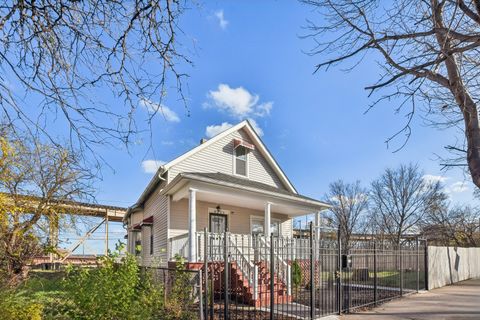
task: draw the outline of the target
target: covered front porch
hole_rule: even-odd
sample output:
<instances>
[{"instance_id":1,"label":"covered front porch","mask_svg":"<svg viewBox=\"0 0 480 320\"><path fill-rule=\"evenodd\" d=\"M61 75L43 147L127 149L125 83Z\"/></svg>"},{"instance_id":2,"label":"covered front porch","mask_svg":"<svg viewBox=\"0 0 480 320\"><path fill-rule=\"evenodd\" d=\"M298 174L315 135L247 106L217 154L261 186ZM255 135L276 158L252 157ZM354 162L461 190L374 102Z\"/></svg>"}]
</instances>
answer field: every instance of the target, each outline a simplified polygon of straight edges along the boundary
<instances>
[{"instance_id":1,"label":"covered front porch","mask_svg":"<svg viewBox=\"0 0 480 320\"><path fill-rule=\"evenodd\" d=\"M171 261L176 255L186 258L190 263L202 261L204 254L203 248L206 233L211 240L215 234L221 235L227 232L233 243L240 248L245 247L252 247L254 240L264 236L273 234L276 238L293 239L293 218L306 215L315 214L315 225L319 226L320 218L320 212L329 206L319 201L260 183L254 182L247 179L233 177L221 174L210 174L186 173L171 183L169 188L162 192L170 196L168 244L168 256ZM248 258L250 254L244 253Z\"/></svg>"}]
</instances>

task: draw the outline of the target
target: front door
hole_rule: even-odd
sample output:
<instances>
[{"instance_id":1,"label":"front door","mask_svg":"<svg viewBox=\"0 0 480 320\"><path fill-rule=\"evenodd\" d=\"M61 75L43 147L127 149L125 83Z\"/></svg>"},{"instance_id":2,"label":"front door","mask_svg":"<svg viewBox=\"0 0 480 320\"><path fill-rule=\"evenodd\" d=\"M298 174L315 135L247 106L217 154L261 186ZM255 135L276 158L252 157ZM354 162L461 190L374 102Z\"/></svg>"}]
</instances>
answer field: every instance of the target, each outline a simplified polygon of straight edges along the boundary
<instances>
[{"instance_id":1,"label":"front door","mask_svg":"<svg viewBox=\"0 0 480 320\"><path fill-rule=\"evenodd\" d=\"M210 232L215 233L224 233L228 228L227 222L228 223L227 219L228 219L227 215L210 213L210 220L209 222Z\"/></svg>"}]
</instances>

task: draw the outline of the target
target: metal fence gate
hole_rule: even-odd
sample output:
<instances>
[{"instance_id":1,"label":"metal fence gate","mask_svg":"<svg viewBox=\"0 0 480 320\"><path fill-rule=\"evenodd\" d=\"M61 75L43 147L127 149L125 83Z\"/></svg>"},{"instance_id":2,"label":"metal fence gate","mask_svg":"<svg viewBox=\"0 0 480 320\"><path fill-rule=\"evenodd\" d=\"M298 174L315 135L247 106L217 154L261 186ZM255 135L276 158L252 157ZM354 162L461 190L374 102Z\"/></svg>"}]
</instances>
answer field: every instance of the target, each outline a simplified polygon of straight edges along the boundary
<instances>
[{"instance_id":1,"label":"metal fence gate","mask_svg":"<svg viewBox=\"0 0 480 320\"><path fill-rule=\"evenodd\" d=\"M370 306L427 288L426 278L426 241L416 238L404 238L399 246L393 246L389 242L376 240L367 236L343 243L338 233L315 233L311 225L304 238L258 237L231 234L227 232L223 234L199 233L197 237L199 252L198 256L201 273L201 300L198 305L200 317L204 319L314 319L324 316L353 311L358 308Z\"/></svg>"}]
</instances>

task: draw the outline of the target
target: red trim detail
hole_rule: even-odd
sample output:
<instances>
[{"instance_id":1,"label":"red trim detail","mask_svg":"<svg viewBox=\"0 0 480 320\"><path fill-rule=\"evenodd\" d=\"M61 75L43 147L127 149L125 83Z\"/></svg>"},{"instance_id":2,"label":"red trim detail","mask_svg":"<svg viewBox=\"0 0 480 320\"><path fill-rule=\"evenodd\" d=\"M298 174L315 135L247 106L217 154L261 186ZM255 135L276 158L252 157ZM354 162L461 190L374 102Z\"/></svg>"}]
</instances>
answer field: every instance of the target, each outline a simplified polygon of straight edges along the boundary
<instances>
[{"instance_id":1,"label":"red trim detail","mask_svg":"<svg viewBox=\"0 0 480 320\"><path fill-rule=\"evenodd\" d=\"M153 216L150 216L150 217L143 219L142 223L141 221L141 226L148 226L153 225Z\"/></svg>"},{"instance_id":2,"label":"red trim detail","mask_svg":"<svg viewBox=\"0 0 480 320\"><path fill-rule=\"evenodd\" d=\"M253 150L255 149L255 147L254 145L244 141L240 139L234 139L234 148L235 150L238 146L242 146L248 149Z\"/></svg>"}]
</instances>

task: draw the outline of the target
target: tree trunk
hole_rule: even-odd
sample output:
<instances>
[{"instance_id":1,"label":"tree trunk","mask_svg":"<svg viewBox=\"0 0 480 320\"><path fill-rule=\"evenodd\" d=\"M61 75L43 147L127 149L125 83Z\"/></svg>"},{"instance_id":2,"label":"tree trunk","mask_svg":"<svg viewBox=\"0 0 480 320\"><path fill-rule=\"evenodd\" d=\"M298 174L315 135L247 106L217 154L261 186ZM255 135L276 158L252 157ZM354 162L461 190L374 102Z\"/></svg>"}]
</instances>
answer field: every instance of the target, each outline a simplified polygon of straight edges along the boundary
<instances>
[{"instance_id":1,"label":"tree trunk","mask_svg":"<svg viewBox=\"0 0 480 320\"><path fill-rule=\"evenodd\" d=\"M480 131L477 107L476 105L468 93L465 93L466 98L463 115L464 113L465 133L467 141L467 160L468 166L473 182L476 186L480 188Z\"/></svg>"},{"instance_id":2,"label":"tree trunk","mask_svg":"<svg viewBox=\"0 0 480 320\"><path fill-rule=\"evenodd\" d=\"M463 116L465 127L465 133L467 144L467 163L473 183L480 188L480 129L477 108L476 104L470 95L462 80L459 70L460 70L454 54L450 54L451 44L449 37L438 31L436 33L437 42L442 52L446 57L445 64L448 76L448 86L456 101ZM443 10L444 2L439 4L437 0L432 0L432 17L435 28L444 28L443 15Z\"/></svg>"}]
</instances>

